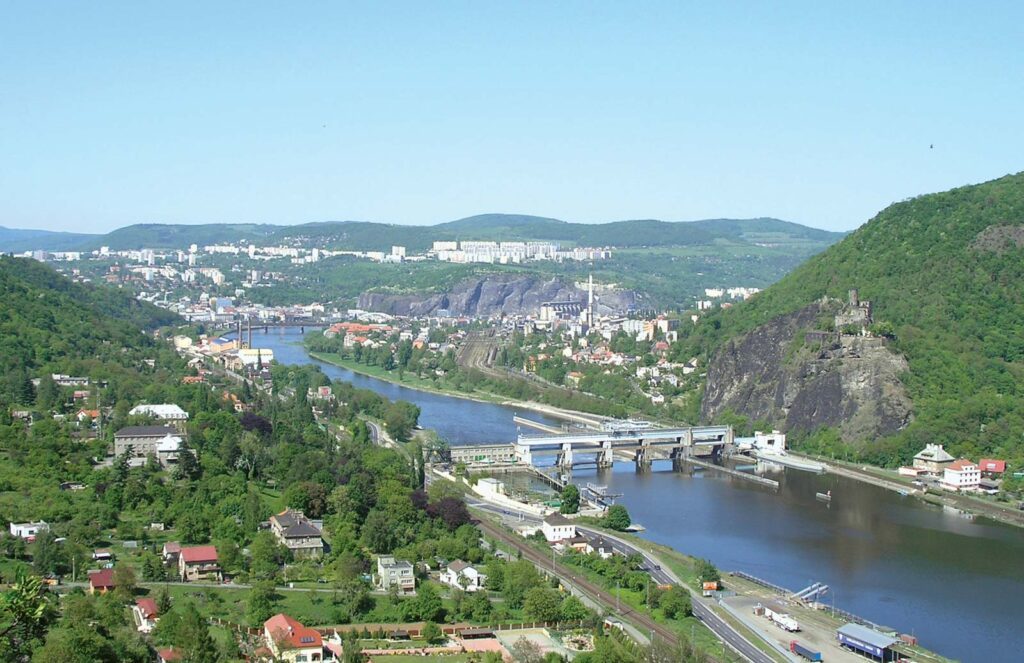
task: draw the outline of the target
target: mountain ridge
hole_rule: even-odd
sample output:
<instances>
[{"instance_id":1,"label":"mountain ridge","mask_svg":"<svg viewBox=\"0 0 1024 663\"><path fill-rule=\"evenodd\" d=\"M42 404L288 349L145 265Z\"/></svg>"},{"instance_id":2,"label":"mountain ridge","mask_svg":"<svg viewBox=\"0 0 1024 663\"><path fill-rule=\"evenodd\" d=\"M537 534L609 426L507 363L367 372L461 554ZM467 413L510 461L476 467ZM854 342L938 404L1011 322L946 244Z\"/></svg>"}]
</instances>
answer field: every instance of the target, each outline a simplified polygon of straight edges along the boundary
<instances>
[{"instance_id":1,"label":"mountain ridge","mask_svg":"<svg viewBox=\"0 0 1024 663\"><path fill-rule=\"evenodd\" d=\"M860 299L871 301L872 330L892 352L905 358L909 367L899 378L913 404L913 420L896 432L880 432L879 439L862 439L851 445L836 429L809 431L803 446L810 450L832 455L852 452L860 460L889 466L906 462L929 441L945 444L955 453L970 457L986 454L1024 460L1024 313L1024 243L1016 241L1024 232L1024 172L983 183L916 197L891 205L841 241L813 257L745 303L712 315L688 332L677 353L697 352L710 359L709 380L717 362L764 326L826 298L846 302L850 290L858 290ZM799 359L799 353L807 350L807 333L838 334L828 316L819 316L790 335L787 360L801 362L795 369L809 368L814 358ZM717 415L730 410L745 417L765 411L763 399L748 405L726 399L715 404ZM745 371L739 361L737 371L717 377L728 382L754 380L756 373ZM780 402L765 424L784 424ZM705 393L720 393L719 384L705 384ZM777 382L767 385L763 392L778 395ZM993 233L1002 239L992 244Z\"/></svg>"},{"instance_id":2,"label":"mountain ridge","mask_svg":"<svg viewBox=\"0 0 1024 663\"><path fill-rule=\"evenodd\" d=\"M762 235L782 235L781 240L807 240L831 243L847 233L829 231L767 217L748 219L708 219L692 221L665 221L653 219L639 219L593 223L577 223L541 216L488 213L430 225L408 225L363 221L323 221L292 225L249 223L171 224L143 223L126 226L102 235L84 235L79 243L72 234L56 249L47 245L54 234L49 232L11 229L7 233L24 233L7 241L5 233L0 233L0 251L49 250L93 250L105 245L115 250L148 248L165 249L186 249L191 244L206 244L242 240L260 243L295 242L303 240L319 243L321 247L354 250L389 250L391 245L400 244L412 250L425 250L436 240L553 241L592 246L684 246L706 244L719 240L758 243Z\"/></svg>"}]
</instances>

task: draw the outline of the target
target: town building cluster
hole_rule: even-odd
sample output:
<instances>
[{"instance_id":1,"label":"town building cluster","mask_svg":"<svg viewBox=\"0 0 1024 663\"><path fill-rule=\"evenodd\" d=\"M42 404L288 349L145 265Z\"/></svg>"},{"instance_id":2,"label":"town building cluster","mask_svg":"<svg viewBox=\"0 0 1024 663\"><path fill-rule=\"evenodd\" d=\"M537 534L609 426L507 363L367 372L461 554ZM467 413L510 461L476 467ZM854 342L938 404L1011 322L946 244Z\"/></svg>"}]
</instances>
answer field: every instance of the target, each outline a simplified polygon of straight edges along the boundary
<instances>
[{"instance_id":1,"label":"town building cluster","mask_svg":"<svg viewBox=\"0 0 1024 663\"><path fill-rule=\"evenodd\" d=\"M947 452L941 444L926 444L925 448L915 455L912 466L902 467L898 470L900 475L913 477L923 484L930 484L952 492L978 492L992 494L999 492L1007 467L1006 460L983 458L976 462L963 458L957 458Z\"/></svg>"}]
</instances>

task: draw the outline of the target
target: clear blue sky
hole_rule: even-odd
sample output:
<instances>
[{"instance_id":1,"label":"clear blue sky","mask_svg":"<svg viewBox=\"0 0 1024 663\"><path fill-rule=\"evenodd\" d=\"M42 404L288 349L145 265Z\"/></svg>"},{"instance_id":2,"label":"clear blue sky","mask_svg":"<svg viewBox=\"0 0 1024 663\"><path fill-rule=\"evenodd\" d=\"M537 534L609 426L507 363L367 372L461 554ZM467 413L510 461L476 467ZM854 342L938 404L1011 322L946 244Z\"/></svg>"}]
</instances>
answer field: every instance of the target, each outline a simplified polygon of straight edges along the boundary
<instances>
[{"instance_id":1,"label":"clear blue sky","mask_svg":"<svg viewBox=\"0 0 1024 663\"><path fill-rule=\"evenodd\" d=\"M1024 2L831 2L667 3L373 2L359 3L7 2L0 21L0 225L99 232L136 222L180 223L250 221L281 223L355 219L420 224L491 211L530 213L586 222L634 218L687 219L767 215L832 229L852 229L894 200L1024 170Z\"/></svg>"}]
</instances>

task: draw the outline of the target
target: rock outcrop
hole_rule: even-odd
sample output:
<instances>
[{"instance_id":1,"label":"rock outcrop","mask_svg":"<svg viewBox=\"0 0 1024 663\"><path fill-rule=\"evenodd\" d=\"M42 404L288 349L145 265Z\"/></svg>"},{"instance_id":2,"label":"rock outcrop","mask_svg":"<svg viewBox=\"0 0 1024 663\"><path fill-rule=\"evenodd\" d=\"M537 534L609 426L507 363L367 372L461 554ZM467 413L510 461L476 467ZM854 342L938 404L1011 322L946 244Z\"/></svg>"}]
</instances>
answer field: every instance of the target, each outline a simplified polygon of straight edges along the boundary
<instances>
[{"instance_id":1,"label":"rock outcrop","mask_svg":"<svg viewBox=\"0 0 1024 663\"><path fill-rule=\"evenodd\" d=\"M443 310L454 316L484 317L505 314L520 314L537 313L542 303L549 301L586 301L586 292L557 278L547 279L534 276L510 277L489 276L466 279L447 292L434 294L411 294L365 293L359 298L358 307L368 310L381 311L392 315L415 316L436 315ZM596 309L599 314L622 312L636 305L637 296L631 291L603 292L597 299Z\"/></svg>"},{"instance_id":2,"label":"rock outcrop","mask_svg":"<svg viewBox=\"0 0 1024 663\"><path fill-rule=\"evenodd\" d=\"M908 369L906 359L887 348L884 339L814 331L822 319L835 311L835 302L818 301L794 313L777 318L726 344L717 351L709 364L701 416L710 422L727 409L759 422L767 422L788 431L811 431L824 427L836 427L847 442L867 441L897 432L912 420L912 404L900 379Z\"/></svg>"}]
</instances>

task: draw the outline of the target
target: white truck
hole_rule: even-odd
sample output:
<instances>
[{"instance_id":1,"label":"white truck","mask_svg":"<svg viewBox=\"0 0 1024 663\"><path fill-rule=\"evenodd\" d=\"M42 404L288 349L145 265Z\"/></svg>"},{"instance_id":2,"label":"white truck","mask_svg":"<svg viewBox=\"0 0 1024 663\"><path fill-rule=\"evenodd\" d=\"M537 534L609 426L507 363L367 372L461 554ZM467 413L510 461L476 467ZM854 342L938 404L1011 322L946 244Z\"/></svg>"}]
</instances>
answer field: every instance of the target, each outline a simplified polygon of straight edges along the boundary
<instances>
[{"instance_id":1,"label":"white truck","mask_svg":"<svg viewBox=\"0 0 1024 663\"><path fill-rule=\"evenodd\" d=\"M789 632L796 632L801 629L797 621L784 611L783 607L778 604L770 603L764 607L764 616L781 628Z\"/></svg>"}]
</instances>

